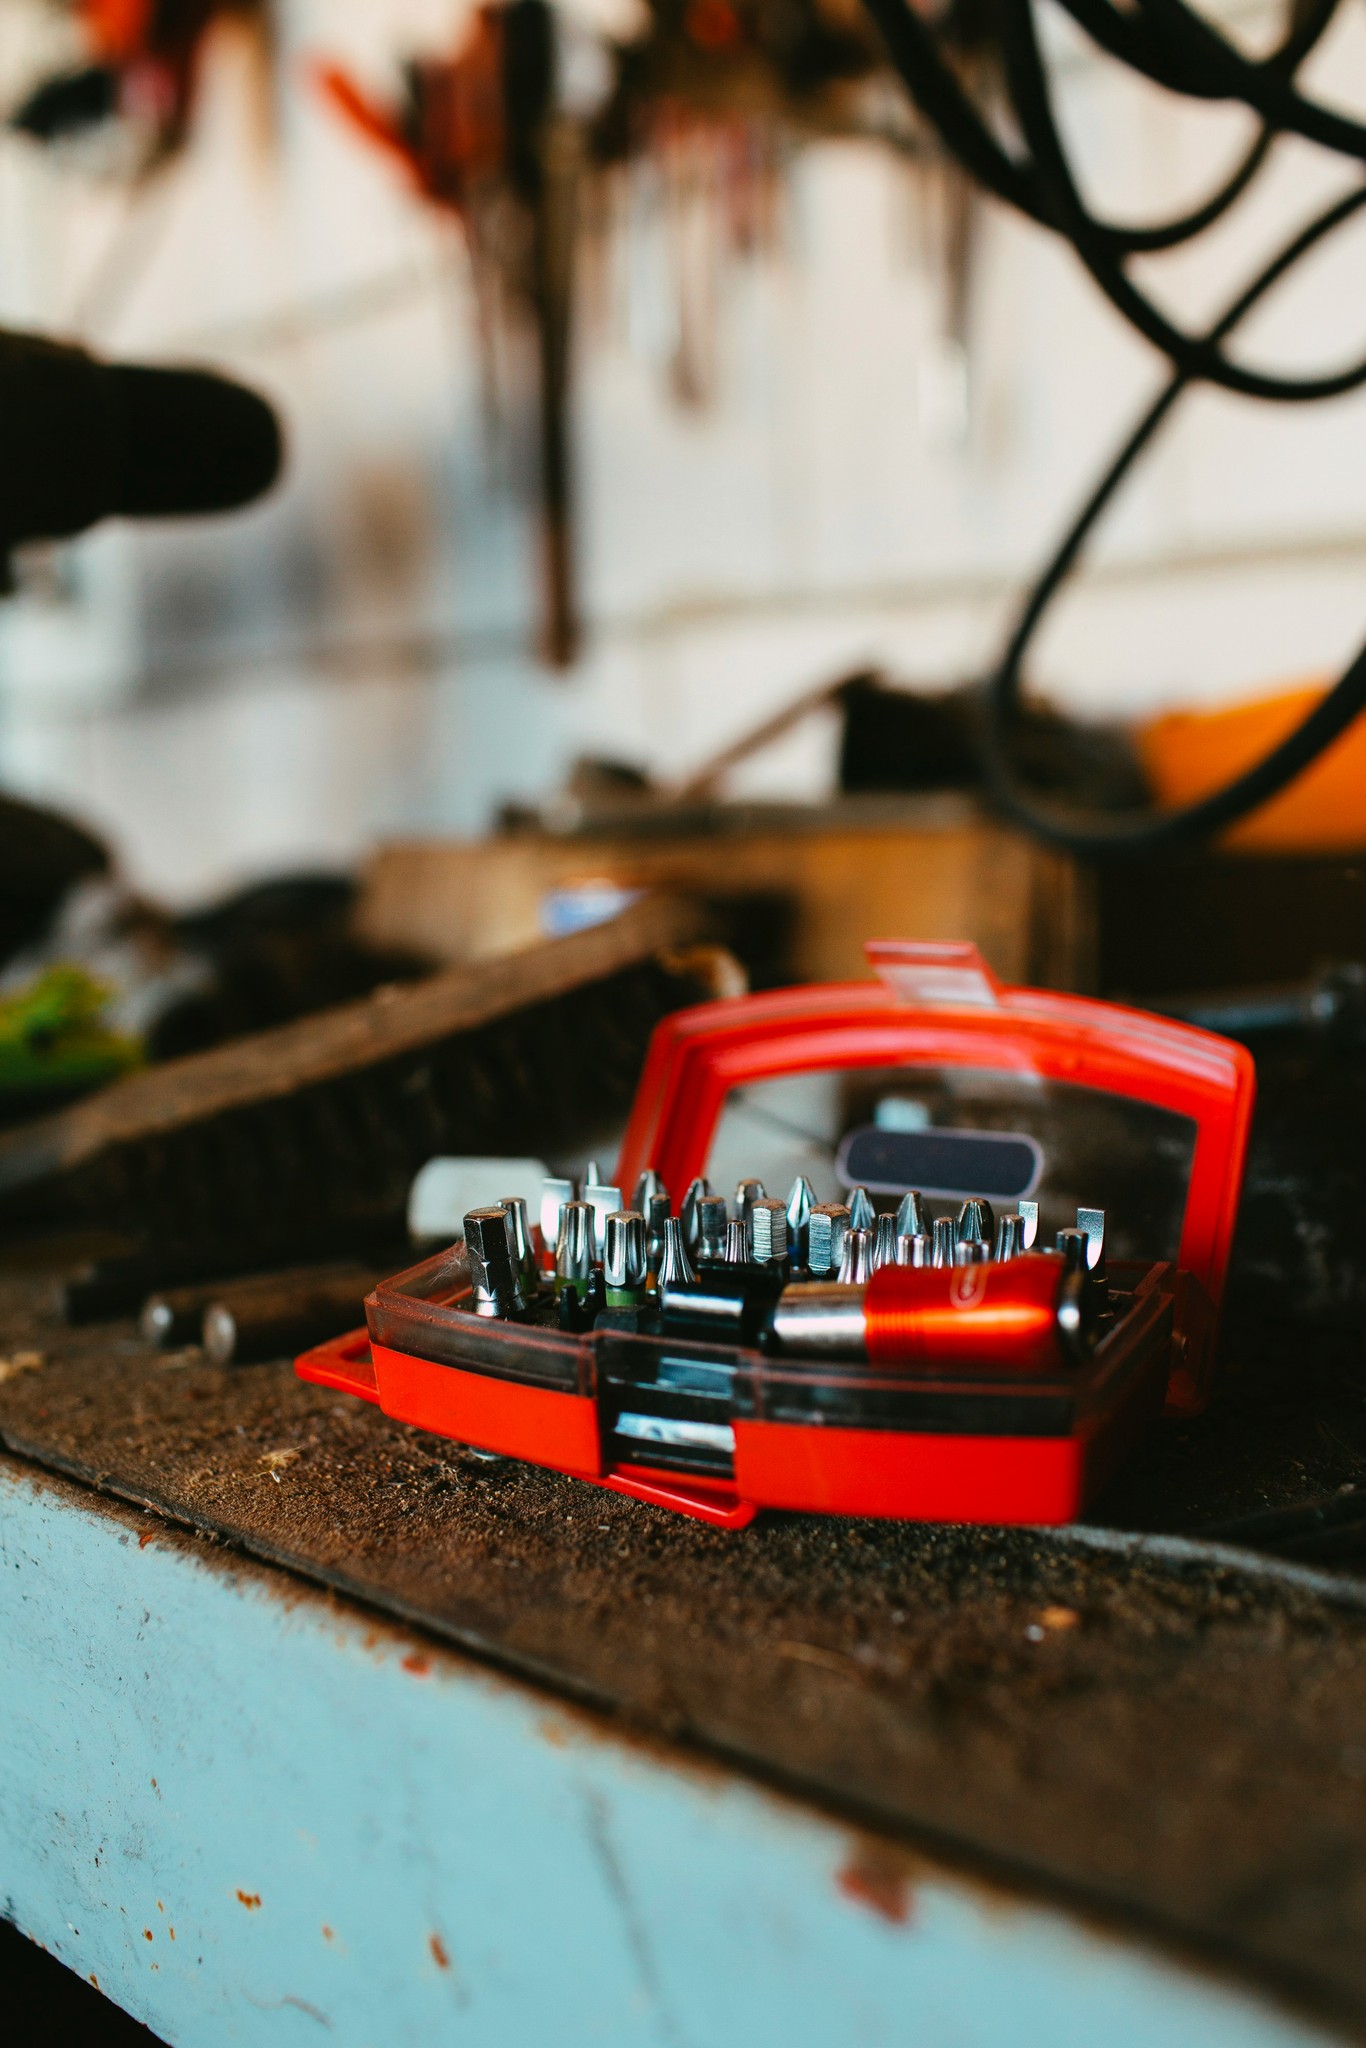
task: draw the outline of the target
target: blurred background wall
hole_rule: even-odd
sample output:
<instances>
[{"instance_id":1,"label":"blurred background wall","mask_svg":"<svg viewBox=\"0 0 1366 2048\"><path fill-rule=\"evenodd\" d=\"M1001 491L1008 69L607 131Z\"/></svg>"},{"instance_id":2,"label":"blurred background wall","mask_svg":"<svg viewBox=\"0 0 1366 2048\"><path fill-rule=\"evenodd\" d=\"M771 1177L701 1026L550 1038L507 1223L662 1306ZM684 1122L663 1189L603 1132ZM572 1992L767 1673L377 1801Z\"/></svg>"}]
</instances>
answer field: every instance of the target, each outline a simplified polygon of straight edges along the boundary
<instances>
[{"instance_id":1,"label":"blurred background wall","mask_svg":"<svg viewBox=\"0 0 1366 2048\"><path fill-rule=\"evenodd\" d=\"M504 798L545 793L577 753L596 750L679 776L768 712L841 671L873 662L917 689L956 683L990 657L1025 579L1161 372L1060 247L979 195L966 208L936 160L868 138L790 138L761 178L736 176L735 137L690 133L600 180L578 263L573 417L583 650L567 671L540 659L533 453L513 361L492 403L463 238L311 88L309 64L326 55L384 94L405 52L452 39L462 14L449 0L280 0L270 45L231 19L211 32L188 145L151 179L122 176L116 135L55 149L0 136L0 320L78 338L110 355L215 362L263 388L283 409L292 445L287 484L259 510L194 526L107 530L25 558L19 594L0 611L0 784L69 808L112 837L134 882L180 903L287 863L345 864L379 834L483 828ZM1366 394L1311 409L1195 394L1130 489L1040 651L1035 681L1081 715L1207 702L1328 672L1360 637L1366 521ZM1069 132L1086 152L1092 195L1124 218L1174 211L1234 160L1246 136L1235 112L1177 107L1052 24ZM1362 224L1337 237L1246 329L1247 357L1294 367L1342 361L1363 341ZM1173 306L1210 312L1333 175L1293 146L1228 228L1160 271ZM12 102L70 43L71 21L38 0L9 0L0 14L0 95ZM817 719L740 774L739 789L810 797L831 785L834 730ZM1306 71L1309 85L1345 99L1366 85L1366 19L1343 18ZM630 29L627 0L576 0L576 90L594 95L600 33ZM732 232L737 191L764 216L748 237ZM1241 34L1259 34L1258 7L1226 5ZM889 83L889 126L907 126Z\"/></svg>"}]
</instances>

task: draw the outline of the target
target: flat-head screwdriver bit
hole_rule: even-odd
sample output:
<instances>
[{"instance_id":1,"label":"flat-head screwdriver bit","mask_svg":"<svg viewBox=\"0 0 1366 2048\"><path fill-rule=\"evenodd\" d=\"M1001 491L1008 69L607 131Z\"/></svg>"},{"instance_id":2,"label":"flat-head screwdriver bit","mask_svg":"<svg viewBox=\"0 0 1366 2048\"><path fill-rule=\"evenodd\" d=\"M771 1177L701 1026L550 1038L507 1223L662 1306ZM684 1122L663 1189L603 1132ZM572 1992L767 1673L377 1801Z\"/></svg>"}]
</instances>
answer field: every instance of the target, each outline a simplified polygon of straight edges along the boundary
<instances>
[{"instance_id":1,"label":"flat-head screwdriver bit","mask_svg":"<svg viewBox=\"0 0 1366 2048\"><path fill-rule=\"evenodd\" d=\"M540 1228L545 1249L552 1261L558 1244L561 1212L565 1204L575 1199L576 1189L572 1178L547 1178L543 1181L540 1205Z\"/></svg>"}]
</instances>

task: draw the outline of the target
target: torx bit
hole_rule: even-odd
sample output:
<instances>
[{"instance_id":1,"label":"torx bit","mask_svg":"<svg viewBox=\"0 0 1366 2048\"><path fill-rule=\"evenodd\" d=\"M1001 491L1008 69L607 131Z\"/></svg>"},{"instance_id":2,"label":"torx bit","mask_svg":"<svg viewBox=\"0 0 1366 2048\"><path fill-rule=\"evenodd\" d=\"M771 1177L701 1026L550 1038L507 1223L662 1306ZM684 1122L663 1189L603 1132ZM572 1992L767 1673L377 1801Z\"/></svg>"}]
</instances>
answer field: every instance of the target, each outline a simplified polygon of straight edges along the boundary
<instances>
[{"instance_id":1,"label":"torx bit","mask_svg":"<svg viewBox=\"0 0 1366 2048\"><path fill-rule=\"evenodd\" d=\"M576 1189L572 1178L547 1178L543 1181L540 1205L540 1229L545 1250L552 1262L558 1245L561 1213L565 1204L575 1199Z\"/></svg>"},{"instance_id":2,"label":"torx bit","mask_svg":"<svg viewBox=\"0 0 1366 2048\"><path fill-rule=\"evenodd\" d=\"M766 1190L763 1182L756 1178L741 1179L737 1186L733 1208L734 1214L748 1225L750 1212L755 1201L766 1197Z\"/></svg>"},{"instance_id":3,"label":"torx bit","mask_svg":"<svg viewBox=\"0 0 1366 2048\"><path fill-rule=\"evenodd\" d=\"M733 1218L728 1221L726 1229L724 1263L728 1266L742 1266L749 1264L749 1234L747 1226L742 1218Z\"/></svg>"},{"instance_id":4,"label":"torx bit","mask_svg":"<svg viewBox=\"0 0 1366 2048\"><path fill-rule=\"evenodd\" d=\"M672 1216L666 1221L663 1253L657 1275L657 1287L661 1294L666 1287L676 1289L695 1285L697 1276L688 1255L682 1219Z\"/></svg>"},{"instance_id":5,"label":"torx bit","mask_svg":"<svg viewBox=\"0 0 1366 2048\"><path fill-rule=\"evenodd\" d=\"M994 1235L994 1216L989 1202L982 1198L969 1198L961 1207L957 1221L956 1235L959 1245L973 1247L966 1257L959 1257L959 1263L972 1263L984 1256L989 1258Z\"/></svg>"},{"instance_id":6,"label":"torx bit","mask_svg":"<svg viewBox=\"0 0 1366 2048\"><path fill-rule=\"evenodd\" d=\"M932 1239L924 1232L911 1233L898 1233L896 1240L895 1261L898 1265L916 1268L926 1268L932 1265Z\"/></svg>"},{"instance_id":7,"label":"torx bit","mask_svg":"<svg viewBox=\"0 0 1366 2048\"><path fill-rule=\"evenodd\" d=\"M956 1263L957 1234L954 1218L948 1216L940 1216L933 1219L931 1264L936 1268L950 1267Z\"/></svg>"},{"instance_id":8,"label":"torx bit","mask_svg":"<svg viewBox=\"0 0 1366 2048\"><path fill-rule=\"evenodd\" d=\"M858 1230L872 1230L875 1222L875 1213L871 1199L864 1187L858 1186L850 1191L847 1204L850 1214L850 1228Z\"/></svg>"},{"instance_id":9,"label":"torx bit","mask_svg":"<svg viewBox=\"0 0 1366 2048\"><path fill-rule=\"evenodd\" d=\"M870 1230L851 1227L845 1233L837 1279L840 1285L865 1285L872 1276L873 1267L872 1254L873 1237Z\"/></svg>"},{"instance_id":10,"label":"torx bit","mask_svg":"<svg viewBox=\"0 0 1366 2048\"><path fill-rule=\"evenodd\" d=\"M713 1193L709 1181L703 1176L697 1176L689 1184L678 1212L682 1225L685 1245L691 1254L698 1242L698 1227L697 1206L702 1197Z\"/></svg>"},{"instance_id":11,"label":"torx bit","mask_svg":"<svg viewBox=\"0 0 1366 2048\"><path fill-rule=\"evenodd\" d=\"M537 1291L539 1280L535 1254L531 1240L526 1201L523 1197L499 1198L499 1204L507 1214L509 1236L515 1270L519 1277L521 1291L529 1300Z\"/></svg>"},{"instance_id":12,"label":"torx bit","mask_svg":"<svg viewBox=\"0 0 1366 2048\"><path fill-rule=\"evenodd\" d=\"M749 1218L752 1263L768 1267L785 1266L788 1254L787 1217L785 1204L775 1198L764 1197L753 1201Z\"/></svg>"},{"instance_id":13,"label":"torx bit","mask_svg":"<svg viewBox=\"0 0 1366 2048\"><path fill-rule=\"evenodd\" d=\"M632 1210L649 1218L649 1203L652 1197L662 1194L667 1195L667 1190L657 1172L651 1167L643 1170L638 1177L633 1194L631 1205Z\"/></svg>"},{"instance_id":14,"label":"torx bit","mask_svg":"<svg viewBox=\"0 0 1366 2048\"><path fill-rule=\"evenodd\" d=\"M619 1211L609 1214L606 1224L603 1266L606 1304L610 1308L627 1309L641 1307L646 1297L647 1257L646 1219L639 1211Z\"/></svg>"},{"instance_id":15,"label":"torx bit","mask_svg":"<svg viewBox=\"0 0 1366 2048\"><path fill-rule=\"evenodd\" d=\"M1056 1249L1063 1254L1069 1271L1083 1273L1087 1271L1087 1237L1084 1231L1074 1228L1063 1228L1058 1231L1056 1237Z\"/></svg>"},{"instance_id":16,"label":"torx bit","mask_svg":"<svg viewBox=\"0 0 1366 2048\"><path fill-rule=\"evenodd\" d=\"M572 1201L565 1204L561 1214L561 1225L556 1257L555 1291L558 1297L569 1284L574 1287L581 1305L587 1300L595 1262L595 1232L592 1205L583 1201Z\"/></svg>"},{"instance_id":17,"label":"torx bit","mask_svg":"<svg viewBox=\"0 0 1366 2048\"><path fill-rule=\"evenodd\" d=\"M1023 1219L1017 1214L1006 1214L998 1219L994 1249L994 1259L1001 1263L1008 1262L1021 1255L1023 1248Z\"/></svg>"},{"instance_id":18,"label":"torx bit","mask_svg":"<svg viewBox=\"0 0 1366 2048\"><path fill-rule=\"evenodd\" d=\"M931 1226L924 1207L923 1195L914 1190L908 1190L902 1197L896 1213L896 1231L898 1236L929 1235Z\"/></svg>"},{"instance_id":19,"label":"torx bit","mask_svg":"<svg viewBox=\"0 0 1366 2048\"><path fill-rule=\"evenodd\" d=\"M813 1279L832 1278L838 1271L842 1254L844 1240L850 1226L850 1211L843 1204L820 1204L813 1206L808 1221L808 1244L807 1267Z\"/></svg>"},{"instance_id":20,"label":"torx bit","mask_svg":"<svg viewBox=\"0 0 1366 2048\"><path fill-rule=\"evenodd\" d=\"M815 1191L807 1176L799 1175L794 1181L787 1197L786 1213L789 1256L799 1267L806 1264L810 1213L815 1203Z\"/></svg>"},{"instance_id":21,"label":"torx bit","mask_svg":"<svg viewBox=\"0 0 1366 2048\"><path fill-rule=\"evenodd\" d=\"M727 1204L724 1197L710 1192L698 1198L697 1209L697 1231L695 1256L699 1261L716 1263L724 1260L728 1220Z\"/></svg>"},{"instance_id":22,"label":"torx bit","mask_svg":"<svg viewBox=\"0 0 1366 2048\"><path fill-rule=\"evenodd\" d=\"M490 1206L468 1212L463 1221L473 1293L473 1311L481 1316L504 1317L520 1313L526 1306L519 1277L514 1268L507 1213L503 1207Z\"/></svg>"},{"instance_id":23,"label":"torx bit","mask_svg":"<svg viewBox=\"0 0 1366 2048\"><path fill-rule=\"evenodd\" d=\"M896 1254L898 1232L896 1215L891 1212L886 1212L877 1216L873 1234L872 1251L872 1263L875 1271L883 1266L897 1263Z\"/></svg>"}]
</instances>

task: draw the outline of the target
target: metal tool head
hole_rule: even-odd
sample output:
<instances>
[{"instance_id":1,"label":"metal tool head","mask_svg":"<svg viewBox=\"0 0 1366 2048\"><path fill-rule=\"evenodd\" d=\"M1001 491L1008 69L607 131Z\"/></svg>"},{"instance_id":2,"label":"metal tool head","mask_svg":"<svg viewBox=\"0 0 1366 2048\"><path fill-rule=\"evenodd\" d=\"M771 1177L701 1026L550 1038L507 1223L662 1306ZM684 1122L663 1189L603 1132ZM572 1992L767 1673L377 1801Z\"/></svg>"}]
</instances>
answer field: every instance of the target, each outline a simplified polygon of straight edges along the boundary
<instances>
[{"instance_id":1,"label":"metal tool head","mask_svg":"<svg viewBox=\"0 0 1366 2048\"><path fill-rule=\"evenodd\" d=\"M897 1236L897 1216L890 1211L877 1216L873 1234L872 1259L874 1270L896 1263Z\"/></svg>"},{"instance_id":2,"label":"metal tool head","mask_svg":"<svg viewBox=\"0 0 1366 2048\"><path fill-rule=\"evenodd\" d=\"M899 1265L915 1268L929 1267L932 1262L932 1239L924 1232L912 1233L898 1233L896 1240L895 1262Z\"/></svg>"},{"instance_id":3,"label":"metal tool head","mask_svg":"<svg viewBox=\"0 0 1366 2048\"><path fill-rule=\"evenodd\" d=\"M969 1198L961 1207L957 1221L957 1237L961 1245L986 1246L989 1255L995 1234L995 1219L990 1203L983 1198Z\"/></svg>"},{"instance_id":4,"label":"metal tool head","mask_svg":"<svg viewBox=\"0 0 1366 2048\"><path fill-rule=\"evenodd\" d=\"M742 1266L750 1263L749 1230L743 1218L732 1218L727 1223L724 1254L724 1263L729 1266Z\"/></svg>"},{"instance_id":5,"label":"metal tool head","mask_svg":"<svg viewBox=\"0 0 1366 2048\"><path fill-rule=\"evenodd\" d=\"M650 1200L657 1195L667 1195L667 1189L657 1172L652 1168L646 1168L638 1176L632 1196L631 1209L648 1217Z\"/></svg>"},{"instance_id":6,"label":"metal tool head","mask_svg":"<svg viewBox=\"0 0 1366 2048\"><path fill-rule=\"evenodd\" d=\"M1103 1270L1105 1253L1106 1212L1099 1208L1077 1208L1077 1227L1086 1237L1086 1267L1093 1273Z\"/></svg>"},{"instance_id":7,"label":"metal tool head","mask_svg":"<svg viewBox=\"0 0 1366 2048\"><path fill-rule=\"evenodd\" d=\"M1020 1200L1017 1206L1022 1225L1023 1250L1027 1251L1033 1249L1037 1240L1039 1224L1039 1202L1031 1200Z\"/></svg>"},{"instance_id":8,"label":"metal tool head","mask_svg":"<svg viewBox=\"0 0 1366 2048\"><path fill-rule=\"evenodd\" d=\"M658 1289L686 1287L695 1284L697 1276L689 1258L682 1219L671 1215L666 1222L663 1251L657 1274Z\"/></svg>"},{"instance_id":9,"label":"metal tool head","mask_svg":"<svg viewBox=\"0 0 1366 2048\"><path fill-rule=\"evenodd\" d=\"M594 1213L591 1204L584 1201L572 1201L565 1204L561 1214L560 1231L556 1257L556 1291L560 1292L567 1284L575 1285L581 1302L592 1277L596 1256Z\"/></svg>"},{"instance_id":10,"label":"metal tool head","mask_svg":"<svg viewBox=\"0 0 1366 2048\"><path fill-rule=\"evenodd\" d=\"M548 1254L553 1258L558 1244L561 1212L565 1204L575 1199L576 1192L574 1180L566 1178L547 1178L543 1181L540 1205L540 1226L543 1243Z\"/></svg>"},{"instance_id":11,"label":"metal tool head","mask_svg":"<svg viewBox=\"0 0 1366 2048\"><path fill-rule=\"evenodd\" d=\"M697 1205L697 1230L694 1256L701 1260L718 1261L724 1258L728 1223L728 1210L724 1196L708 1193L699 1197Z\"/></svg>"},{"instance_id":12,"label":"metal tool head","mask_svg":"<svg viewBox=\"0 0 1366 2048\"><path fill-rule=\"evenodd\" d=\"M872 1230L875 1222L875 1211L871 1200L865 1188L858 1186L850 1190L847 1204L850 1214L850 1228L858 1230Z\"/></svg>"},{"instance_id":13,"label":"metal tool head","mask_svg":"<svg viewBox=\"0 0 1366 2048\"><path fill-rule=\"evenodd\" d=\"M956 1263L957 1236L955 1220L949 1216L940 1216L933 1219L932 1234L932 1252L931 1263L936 1268L950 1267Z\"/></svg>"},{"instance_id":14,"label":"metal tool head","mask_svg":"<svg viewBox=\"0 0 1366 2048\"><path fill-rule=\"evenodd\" d=\"M873 1275L873 1233L867 1229L851 1227L845 1232L837 1278L841 1285L864 1285Z\"/></svg>"},{"instance_id":15,"label":"metal tool head","mask_svg":"<svg viewBox=\"0 0 1366 2048\"><path fill-rule=\"evenodd\" d=\"M584 1182L581 1192L581 1199L590 1205L594 1217L595 1255L600 1263L604 1253L605 1243L606 1218L611 1214L622 1209L621 1191L617 1187L594 1182Z\"/></svg>"},{"instance_id":16,"label":"metal tool head","mask_svg":"<svg viewBox=\"0 0 1366 2048\"><path fill-rule=\"evenodd\" d=\"M1005 1214L998 1219L994 1249L994 1257L997 1262L1008 1262L1019 1256L1024 1248L1023 1239L1024 1227L1022 1218L1017 1214Z\"/></svg>"},{"instance_id":17,"label":"metal tool head","mask_svg":"<svg viewBox=\"0 0 1366 2048\"><path fill-rule=\"evenodd\" d=\"M793 1182L787 1198L786 1212L789 1255L799 1264L806 1264L807 1235L811 1211L815 1203L815 1190L807 1176L799 1175Z\"/></svg>"},{"instance_id":18,"label":"metal tool head","mask_svg":"<svg viewBox=\"0 0 1366 2048\"><path fill-rule=\"evenodd\" d=\"M1056 1248L1064 1257L1069 1271L1083 1273L1087 1270L1087 1238L1084 1231L1074 1228L1065 1228L1058 1231L1056 1237Z\"/></svg>"},{"instance_id":19,"label":"metal tool head","mask_svg":"<svg viewBox=\"0 0 1366 2048\"><path fill-rule=\"evenodd\" d=\"M763 1182L756 1178L745 1178L738 1183L733 1206L735 1215L748 1224L750 1211L755 1201L766 1197L766 1190Z\"/></svg>"},{"instance_id":20,"label":"metal tool head","mask_svg":"<svg viewBox=\"0 0 1366 2048\"><path fill-rule=\"evenodd\" d=\"M820 1204L813 1206L808 1221L808 1244L807 1267L814 1278L833 1278L838 1271L845 1237L850 1226L850 1211L843 1204Z\"/></svg>"},{"instance_id":21,"label":"metal tool head","mask_svg":"<svg viewBox=\"0 0 1366 2048\"><path fill-rule=\"evenodd\" d=\"M507 1214L507 1225L514 1266L520 1278L523 1293L529 1297L536 1289L538 1278L535 1253L532 1245L526 1200L521 1197L499 1198L499 1204Z\"/></svg>"},{"instance_id":22,"label":"metal tool head","mask_svg":"<svg viewBox=\"0 0 1366 2048\"><path fill-rule=\"evenodd\" d=\"M751 1254L754 1263L767 1266L785 1263L788 1255L788 1236L786 1205L777 1199L764 1197L753 1201L749 1215Z\"/></svg>"},{"instance_id":23,"label":"metal tool head","mask_svg":"<svg viewBox=\"0 0 1366 2048\"><path fill-rule=\"evenodd\" d=\"M581 1183L583 1187L594 1186L603 1184L602 1170L598 1160L589 1160L585 1168Z\"/></svg>"},{"instance_id":24,"label":"metal tool head","mask_svg":"<svg viewBox=\"0 0 1366 2048\"><path fill-rule=\"evenodd\" d=\"M608 1307L637 1305L644 1298L648 1268L647 1257L646 1219L640 1212L617 1210L606 1218L603 1267Z\"/></svg>"},{"instance_id":25,"label":"metal tool head","mask_svg":"<svg viewBox=\"0 0 1366 2048\"><path fill-rule=\"evenodd\" d=\"M683 1227L683 1238L688 1249L691 1253L698 1244L698 1205L702 1198L713 1193L709 1181L703 1176L697 1176L690 1183L685 1193L679 1212Z\"/></svg>"},{"instance_id":26,"label":"metal tool head","mask_svg":"<svg viewBox=\"0 0 1366 2048\"><path fill-rule=\"evenodd\" d=\"M643 1211L646 1229L647 1256L651 1270L655 1270L663 1253L665 1229L671 1215L670 1196L661 1188L648 1198L647 1204Z\"/></svg>"},{"instance_id":27,"label":"metal tool head","mask_svg":"<svg viewBox=\"0 0 1366 2048\"><path fill-rule=\"evenodd\" d=\"M490 1206L468 1212L463 1221L473 1294L473 1312L486 1316L508 1316L526 1307L520 1277L514 1268L512 1244L506 1210L501 1206Z\"/></svg>"},{"instance_id":28,"label":"metal tool head","mask_svg":"<svg viewBox=\"0 0 1366 2048\"><path fill-rule=\"evenodd\" d=\"M925 1208L922 1195L914 1190L908 1190L902 1197L896 1212L896 1230L898 1235L929 1235L931 1227Z\"/></svg>"}]
</instances>

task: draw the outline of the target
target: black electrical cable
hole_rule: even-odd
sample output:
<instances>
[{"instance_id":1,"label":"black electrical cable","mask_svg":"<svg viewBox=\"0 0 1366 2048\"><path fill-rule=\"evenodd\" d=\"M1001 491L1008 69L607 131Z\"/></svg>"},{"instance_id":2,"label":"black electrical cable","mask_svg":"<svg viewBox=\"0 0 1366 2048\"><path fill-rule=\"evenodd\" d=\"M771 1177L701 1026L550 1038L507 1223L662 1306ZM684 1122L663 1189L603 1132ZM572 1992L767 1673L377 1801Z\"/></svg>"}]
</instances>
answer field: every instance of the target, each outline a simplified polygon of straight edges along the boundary
<instances>
[{"instance_id":1,"label":"black electrical cable","mask_svg":"<svg viewBox=\"0 0 1366 2048\"><path fill-rule=\"evenodd\" d=\"M1092 216L1081 199L1053 113L1047 72L1038 46L1033 0L996 0L997 39L1023 153L1007 149L993 133L939 47L935 33L904 0L864 0L912 97L962 163L998 196L1066 239L1117 309L1167 357L1173 374L1108 465L1037 580L988 687L982 749L988 781L1002 806L1037 833L1074 850L1092 854L1133 852L1195 838L1234 822L1291 782L1366 709L1366 647L1298 728L1228 786L1179 811L1083 818L1047 801L1020 780L1009 742L1020 699L1022 664L1037 628L1108 504L1187 388L1198 381L1272 402L1302 403L1344 394L1366 384L1366 359L1315 377L1273 376L1234 363L1221 347L1249 312L1310 250L1366 204L1366 184L1354 188L1318 215L1273 257L1207 332L1188 335L1158 310L1122 268L1128 256L1172 248L1210 227L1247 190L1280 134L1299 135L1357 161L1366 158L1366 127L1303 96L1294 75L1335 18L1339 0L1302 0L1278 46L1265 57L1250 60L1179 0L1139 0L1123 13L1108 0L1059 0L1093 42L1176 95L1242 103L1259 119L1259 133L1233 175L1203 204L1175 221L1128 229Z\"/></svg>"}]
</instances>

